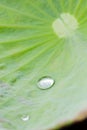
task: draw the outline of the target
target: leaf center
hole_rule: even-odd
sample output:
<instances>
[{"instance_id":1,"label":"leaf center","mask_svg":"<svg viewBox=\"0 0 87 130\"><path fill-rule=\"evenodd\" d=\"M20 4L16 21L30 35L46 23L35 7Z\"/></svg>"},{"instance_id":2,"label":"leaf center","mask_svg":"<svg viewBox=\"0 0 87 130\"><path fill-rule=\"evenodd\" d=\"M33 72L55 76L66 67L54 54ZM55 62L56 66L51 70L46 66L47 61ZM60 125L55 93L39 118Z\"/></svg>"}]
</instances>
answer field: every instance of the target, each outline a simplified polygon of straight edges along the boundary
<instances>
[{"instance_id":1,"label":"leaf center","mask_svg":"<svg viewBox=\"0 0 87 130\"><path fill-rule=\"evenodd\" d=\"M62 38L67 37L73 36L72 35L76 30L78 27L78 22L75 17L68 13L62 13L59 18L58 18L53 22L52 26L54 31L58 36L58 37Z\"/></svg>"}]
</instances>

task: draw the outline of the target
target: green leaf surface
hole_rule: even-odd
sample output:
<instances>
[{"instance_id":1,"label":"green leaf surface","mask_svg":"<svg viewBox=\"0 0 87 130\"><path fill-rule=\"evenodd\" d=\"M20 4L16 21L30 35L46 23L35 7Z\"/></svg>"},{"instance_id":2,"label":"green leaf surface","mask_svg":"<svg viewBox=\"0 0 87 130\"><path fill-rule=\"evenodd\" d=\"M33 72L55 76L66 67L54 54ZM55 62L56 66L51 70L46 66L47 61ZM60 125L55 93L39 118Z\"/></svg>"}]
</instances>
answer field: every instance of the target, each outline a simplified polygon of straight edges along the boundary
<instances>
[{"instance_id":1,"label":"green leaf surface","mask_svg":"<svg viewBox=\"0 0 87 130\"><path fill-rule=\"evenodd\" d=\"M87 0L0 0L0 130L47 130L52 128L54 129L58 126L64 122L72 122L80 112L87 108ZM55 33L55 31L52 26L55 20L61 17L61 14L69 14L77 20L78 24L78 28L73 31L73 35L71 35L71 31L67 28L72 26L71 21L67 26L64 22L64 29L66 29L65 33L63 37L61 37ZM51 77L55 82L51 88L44 90L38 88L38 83L40 79L47 76ZM69 20L66 16L63 22ZM62 29L58 27L59 31ZM25 121L23 117L26 117Z\"/></svg>"}]
</instances>

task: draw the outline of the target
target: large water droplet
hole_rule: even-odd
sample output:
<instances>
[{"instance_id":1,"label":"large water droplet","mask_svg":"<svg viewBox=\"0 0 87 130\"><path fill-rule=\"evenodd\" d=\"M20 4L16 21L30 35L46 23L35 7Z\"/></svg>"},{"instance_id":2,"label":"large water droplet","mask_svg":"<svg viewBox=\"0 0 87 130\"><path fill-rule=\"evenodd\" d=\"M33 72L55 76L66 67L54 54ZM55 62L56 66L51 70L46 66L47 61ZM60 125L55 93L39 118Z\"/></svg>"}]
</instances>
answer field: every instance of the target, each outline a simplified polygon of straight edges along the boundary
<instances>
[{"instance_id":1,"label":"large water droplet","mask_svg":"<svg viewBox=\"0 0 87 130\"><path fill-rule=\"evenodd\" d=\"M28 121L30 119L29 115L23 115L21 119L24 121Z\"/></svg>"},{"instance_id":2,"label":"large water droplet","mask_svg":"<svg viewBox=\"0 0 87 130\"><path fill-rule=\"evenodd\" d=\"M50 77L45 77L41 78L38 82L38 87L41 89L46 89L51 88L54 84L55 83L54 79L53 79Z\"/></svg>"}]
</instances>

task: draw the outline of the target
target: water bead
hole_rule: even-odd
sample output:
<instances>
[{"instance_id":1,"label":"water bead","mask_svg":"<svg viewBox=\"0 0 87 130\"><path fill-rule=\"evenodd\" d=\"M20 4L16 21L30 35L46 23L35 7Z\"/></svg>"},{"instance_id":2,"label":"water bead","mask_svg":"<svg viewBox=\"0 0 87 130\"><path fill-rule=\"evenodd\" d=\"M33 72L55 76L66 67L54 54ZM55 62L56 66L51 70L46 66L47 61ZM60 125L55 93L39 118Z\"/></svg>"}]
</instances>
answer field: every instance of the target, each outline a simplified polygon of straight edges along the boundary
<instances>
[{"instance_id":1,"label":"water bead","mask_svg":"<svg viewBox=\"0 0 87 130\"><path fill-rule=\"evenodd\" d=\"M55 80L50 77L41 77L43 78L39 79L38 84L38 88L46 90L45 89L51 88L54 84L55 81L53 81Z\"/></svg>"}]
</instances>

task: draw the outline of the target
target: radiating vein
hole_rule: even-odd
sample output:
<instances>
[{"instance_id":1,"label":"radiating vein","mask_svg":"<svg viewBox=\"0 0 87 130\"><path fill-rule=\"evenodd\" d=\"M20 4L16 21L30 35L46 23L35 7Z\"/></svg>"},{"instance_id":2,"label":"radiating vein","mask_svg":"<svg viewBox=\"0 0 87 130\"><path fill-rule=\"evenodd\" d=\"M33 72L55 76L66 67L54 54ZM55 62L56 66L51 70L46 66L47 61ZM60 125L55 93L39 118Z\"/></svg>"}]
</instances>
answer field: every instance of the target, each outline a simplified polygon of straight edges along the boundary
<instances>
[{"instance_id":1,"label":"radiating vein","mask_svg":"<svg viewBox=\"0 0 87 130\"><path fill-rule=\"evenodd\" d=\"M80 15L79 17L78 15L78 19L84 19L84 17L82 16L86 15L87 17L86 12L87 14L87 8L85 8Z\"/></svg>"},{"instance_id":2,"label":"radiating vein","mask_svg":"<svg viewBox=\"0 0 87 130\"><path fill-rule=\"evenodd\" d=\"M0 24L0 28L11 28L24 29L47 29L45 28L50 29L50 28L49 24L48 26L43 24L41 25L28 25L30 26L26 25L28 26L24 25L19 25L21 24L17 25L19 24Z\"/></svg>"},{"instance_id":3,"label":"radiating vein","mask_svg":"<svg viewBox=\"0 0 87 130\"><path fill-rule=\"evenodd\" d=\"M39 17L32 14L33 15L29 14L26 14L16 9L14 9L10 7L8 7L4 5L0 4L0 7L7 9L14 12L18 14L20 14L29 18L31 18L45 22L50 22L47 18L46 20L44 19Z\"/></svg>"},{"instance_id":4,"label":"radiating vein","mask_svg":"<svg viewBox=\"0 0 87 130\"><path fill-rule=\"evenodd\" d=\"M47 18L51 19L49 20L53 19L51 20L55 19L50 15L48 14L40 8L39 9L39 5L37 8L37 5L36 5L31 2L31 6L39 12L48 17Z\"/></svg>"},{"instance_id":5,"label":"radiating vein","mask_svg":"<svg viewBox=\"0 0 87 130\"><path fill-rule=\"evenodd\" d=\"M83 1L84 0L79 0L79 2L77 2L77 5L75 9L74 10L75 15L77 15L78 12L80 7L81 7L81 5Z\"/></svg>"},{"instance_id":6,"label":"radiating vein","mask_svg":"<svg viewBox=\"0 0 87 130\"><path fill-rule=\"evenodd\" d=\"M87 22L87 17L86 17L78 22L81 24L85 24L83 23Z\"/></svg>"},{"instance_id":7,"label":"radiating vein","mask_svg":"<svg viewBox=\"0 0 87 130\"><path fill-rule=\"evenodd\" d=\"M72 4L73 0L69 0L69 7L68 7L70 12L72 12Z\"/></svg>"},{"instance_id":8,"label":"radiating vein","mask_svg":"<svg viewBox=\"0 0 87 130\"><path fill-rule=\"evenodd\" d=\"M24 47L20 48L22 47L13 49L10 51L10 50L4 55L3 53L3 56L0 56L0 60L4 58L11 57L9 56L14 56L18 54L23 53L30 50L34 49L39 46L39 48L41 44L42 46L42 44L47 42L55 38L53 37L50 38L46 40L41 42L35 43L35 45L29 46L28 45L25 49Z\"/></svg>"},{"instance_id":9,"label":"radiating vein","mask_svg":"<svg viewBox=\"0 0 87 130\"><path fill-rule=\"evenodd\" d=\"M4 78L5 76L14 72L20 69L24 66L28 64L30 63L28 62L30 62L43 53L44 53L49 49L54 46L56 45L52 43L55 43L50 40L51 41L49 45L50 46L45 47L45 49L41 50L35 55L33 55L33 59L31 56L31 59L27 60L28 58L26 58L25 57L26 61L21 61L22 63L23 64L19 63L20 64L16 67L15 67L10 71L5 72L5 74L0 75L0 78ZM47 43L45 43L44 46L47 46L45 44ZM53 41L54 41L54 40L53 39ZM55 39L55 41L56 41L56 40ZM42 44L42 46L43 46L43 45ZM35 50L36 50L36 49L35 48ZM28 55L28 57L29 57L29 56Z\"/></svg>"},{"instance_id":10,"label":"radiating vein","mask_svg":"<svg viewBox=\"0 0 87 130\"><path fill-rule=\"evenodd\" d=\"M45 68L48 64L52 63L53 59L54 60L57 54L58 58L60 53L61 55L62 51L62 50L58 48L62 48L59 46L63 46L64 42L63 44L63 41L59 40L58 42L57 40L57 45L56 46L53 50L53 52L51 56L48 60L47 64L44 65L46 66L44 66ZM60 42L60 43L59 44L59 42ZM61 42L62 42L62 43L61 44Z\"/></svg>"},{"instance_id":11,"label":"radiating vein","mask_svg":"<svg viewBox=\"0 0 87 130\"><path fill-rule=\"evenodd\" d=\"M51 33L47 33L36 35L34 35L29 37L18 39L15 40L14 38L14 40L2 41L0 43L1 44L8 42L10 43L13 42L19 42L27 40L30 40L36 38L34 39L40 38L44 36L47 37L45 36L49 36L53 35L53 32L49 32ZM39 33L40 33L40 32L39 31ZM54 36L55 38L55 35Z\"/></svg>"},{"instance_id":12,"label":"radiating vein","mask_svg":"<svg viewBox=\"0 0 87 130\"><path fill-rule=\"evenodd\" d=\"M52 0L48 0L48 3L51 8L56 16L58 16L59 13L56 8Z\"/></svg>"},{"instance_id":13,"label":"radiating vein","mask_svg":"<svg viewBox=\"0 0 87 130\"><path fill-rule=\"evenodd\" d=\"M62 12L65 11L64 7L66 2L68 1L64 1L63 3L63 0L59 0L60 5Z\"/></svg>"}]
</instances>

